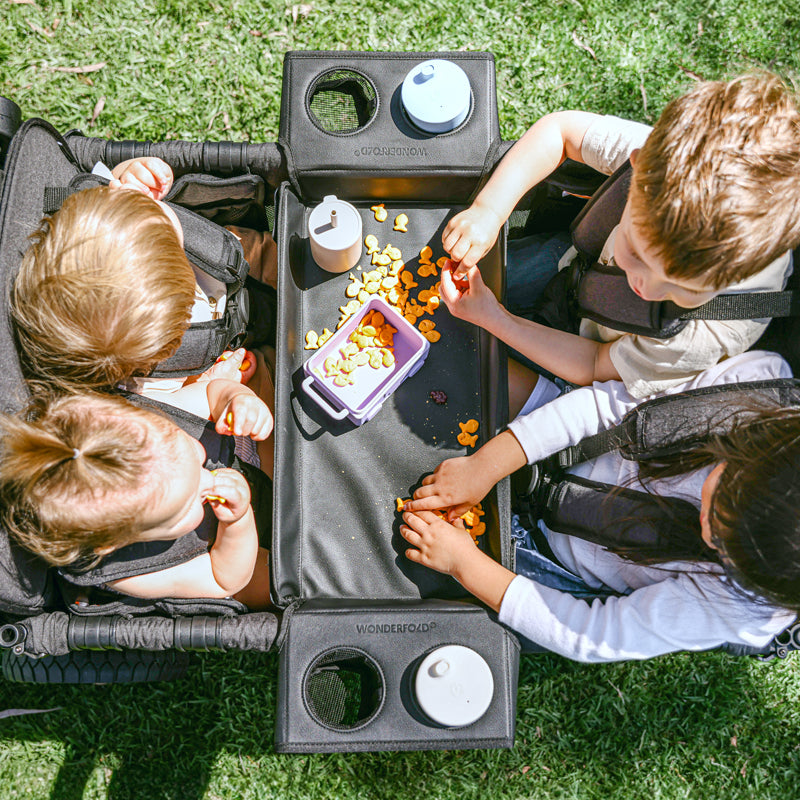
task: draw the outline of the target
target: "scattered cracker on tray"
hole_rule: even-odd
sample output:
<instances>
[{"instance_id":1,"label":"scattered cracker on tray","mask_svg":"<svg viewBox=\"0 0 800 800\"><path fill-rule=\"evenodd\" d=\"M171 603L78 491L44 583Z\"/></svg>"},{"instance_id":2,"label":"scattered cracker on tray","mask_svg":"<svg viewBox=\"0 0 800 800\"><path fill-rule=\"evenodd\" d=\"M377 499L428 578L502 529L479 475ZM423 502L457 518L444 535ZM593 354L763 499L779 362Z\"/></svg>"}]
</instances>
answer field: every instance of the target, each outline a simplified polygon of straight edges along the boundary
<instances>
[{"instance_id":1,"label":"scattered cracker on tray","mask_svg":"<svg viewBox=\"0 0 800 800\"><path fill-rule=\"evenodd\" d=\"M381 249L377 235L369 234L364 239L365 251L370 260L371 269L367 269L358 277L351 272L344 292L348 302L339 308L340 316L336 326L337 330L354 314L375 295L380 296L396 309L410 324L415 325L430 342L434 343L440 340L441 334L425 315L433 316L441 305L439 272L447 257L439 257L435 262L433 249L428 244L419 251L417 269L404 261L401 249L393 244L388 244ZM305 336L305 350L316 349L324 343L327 332L327 328L320 334L311 330ZM385 221L387 214L384 202L370 206L378 221ZM395 229L407 232L408 218L407 214L398 214L395 220ZM429 285L420 285L418 279L433 279Z\"/></svg>"},{"instance_id":2,"label":"scattered cracker on tray","mask_svg":"<svg viewBox=\"0 0 800 800\"><path fill-rule=\"evenodd\" d=\"M479 422L473 418L464 423L459 422L458 424L461 431L457 437L457 441L464 446L474 447L478 439L477 432L479 426Z\"/></svg>"}]
</instances>

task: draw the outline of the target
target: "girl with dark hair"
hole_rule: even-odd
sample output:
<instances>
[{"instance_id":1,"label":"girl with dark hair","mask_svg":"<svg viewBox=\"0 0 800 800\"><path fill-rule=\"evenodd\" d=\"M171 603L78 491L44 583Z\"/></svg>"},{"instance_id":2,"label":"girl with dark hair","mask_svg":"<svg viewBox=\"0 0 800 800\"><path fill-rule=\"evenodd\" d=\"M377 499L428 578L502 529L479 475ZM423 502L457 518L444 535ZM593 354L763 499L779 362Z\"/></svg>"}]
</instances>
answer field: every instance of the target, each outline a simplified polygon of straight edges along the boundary
<instances>
[{"instance_id":1,"label":"girl with dark hair","mask_svg":"<svg viewBox=\"0 0 800 800\"><path fill-rule=\"evenodd\" d=\"M507 428L472 455L443 462L406 503L401 532L410 545L408 559L455 577L465 588L500 614L498 619L521 634L524 642L584 662L642 659L680 650L705 650L728 644L762 647L793 621L800 607L800 409L765 409L749 414L726 435L711 437L705 445L654 464L623 459L616 450L571 468L572 474L615 486L635 488L657 497L677 497L696 506L693 518L667 522L661 552L605 547L588 540L550 530L541 520L535 530L527 531L512 517L512 528L516 543L516 575L474 546L468 533L450 522L483 498L499 479L616 424L639 403L620 382L596 383L559 396L556 387L542 377L521 414ZM669 393L711 385L792 377L787 364L777 355L751 351L725 361ZM446 520L432 512L446 508Z\"/></svg>"}]
</instances>

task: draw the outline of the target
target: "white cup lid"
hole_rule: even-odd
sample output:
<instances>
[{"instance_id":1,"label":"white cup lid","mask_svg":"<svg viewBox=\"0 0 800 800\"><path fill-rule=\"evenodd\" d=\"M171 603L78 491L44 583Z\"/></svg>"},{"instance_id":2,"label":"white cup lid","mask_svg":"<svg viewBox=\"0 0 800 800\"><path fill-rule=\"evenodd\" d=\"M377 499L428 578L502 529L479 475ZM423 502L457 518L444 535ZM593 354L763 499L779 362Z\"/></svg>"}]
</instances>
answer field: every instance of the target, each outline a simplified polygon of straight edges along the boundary
<instances>
[{"instance_id":1,"label":"white cup lid","mask_svg":"<svg viewBox=\"0 0 800 800\"><path fill-rule=\"evenodd\" d=\"M402 85L401 96L403 106L414 123L425 131L439 133L453 130L465 120L469 112L471 103L471 89L469 79L463 69L453 62L442 59L433 59L418 64L407 75Z\"/></svg>"},{"instance_id":2,"label":"white cup lid","mask_svg":"<svg viewBox=\"0 0 800 800\"><path fill-rule=\"evenodd\" d=\"M356 240L360 240L361 232L361 220L357 209L349 203L339 199L334 195L329 195L324 197L322 202L313 209L308 219L309 234L314 241L324 249L334 251L345 250L352 246Z\"/></svg>"},{"instance_id":3,"label":"white cup lid","mask_svg":"<svg viewBox=\"0 0 800 800\"><path fill-rule=\"evenodd\" d=\"M427 655L417 669L414 688L416 699L423 712L435 722L448 727L455 727L468 725L480 719L489 707L494 694L494 683L491 670L482 656L470 648L460 645L447 645L438 648Z\"/></svg>"}]
</instances>

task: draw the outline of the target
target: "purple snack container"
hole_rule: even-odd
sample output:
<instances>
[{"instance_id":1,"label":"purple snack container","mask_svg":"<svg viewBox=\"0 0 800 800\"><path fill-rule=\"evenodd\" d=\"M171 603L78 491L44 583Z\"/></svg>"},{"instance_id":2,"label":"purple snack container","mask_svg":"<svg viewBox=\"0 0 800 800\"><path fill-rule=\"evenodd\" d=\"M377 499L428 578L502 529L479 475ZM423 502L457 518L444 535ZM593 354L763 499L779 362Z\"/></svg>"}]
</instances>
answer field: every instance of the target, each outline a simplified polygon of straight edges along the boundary
<instances>
[{"instance_id":1,"label":"purple snack container","mask_svg":"<svg viewBox=\"0 0 800 800\"><path fill-rule=\"evenodd\" d=\"M381 297L374 297L354 315L338 330L304 364L305 377L302 383L303 391L332 418L336 420L348 419L356 425L360 425L374 417L387 397L393 393L404 380L417 372L424 362L430 347L430 342ZM358 326L366 314L371 311L379 311L390 325L396 329L393 339L393 346L395 361L393 366L374 369L368 365L359 366L351 374L354 380L353 384L341 387L335 385L332 377L325 377L324 361L330 356L340 356L339 349L347 344L350 335Z\"/></svg>"}]
</instances>

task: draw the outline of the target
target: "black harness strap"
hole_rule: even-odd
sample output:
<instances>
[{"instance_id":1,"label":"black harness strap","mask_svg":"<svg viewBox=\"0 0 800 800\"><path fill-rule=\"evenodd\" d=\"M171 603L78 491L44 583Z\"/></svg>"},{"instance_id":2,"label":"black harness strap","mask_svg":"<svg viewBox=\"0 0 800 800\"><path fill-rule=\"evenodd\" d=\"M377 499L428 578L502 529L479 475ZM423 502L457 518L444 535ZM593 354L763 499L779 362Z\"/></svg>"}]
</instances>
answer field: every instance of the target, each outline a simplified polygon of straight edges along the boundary
<instances>
[{"instance_id":1,"label":"black harness strap","mask_svg":"<svg viewBox=\"0 0 800 800\"><path fill-rule=\"evenodd\" d=\"M654 302L643 300L631 290L624 272L615 266L601 264L597 261L606 241L621 218L627 200L632 174L632 168L629 160L613 173L592 196L570 226L573 244L579 253L569 267L552 280L553 290L545 292L532 308L521 310L522 316L568 331L576 331L578 319L588 319L615 330L661 339L671 338L680 332L689 321L699 319L724 321L799 317L800 313L800 291L795 290L755 292L719 295L697 308L687 309L668 301Z\"/></svg>"},{"instance_id":2,"label":"black harness strap","mask_svg":"<svg viewBox=\"0 0 800 800\"><path fill-rule=\"evenodd\" d=\"M687 450L705 440L709 434L721 434L730 430L734 423L766 407L770 408L800 406L800 379L776 379L697 388L680 393L655 398L639 405L626 414L618 425L593 435L548 457L543 463L544 470L559 473L570 467L615 450L624 458L639 461L657 458Z\"/></svg>"},{"instance_id":3,"label":"black harness strap","mask_svg":"<svg viewBox=\"0 0 800 800\"><path fill-rule=\"evenodd\" d=\"M800 316L800 291L773 291L718 295L706 303L694 309L686 309L666 300L663 304L663 313L666 318L722 320L734 320L789 317Z\"/></svg>"}]
</instances>

